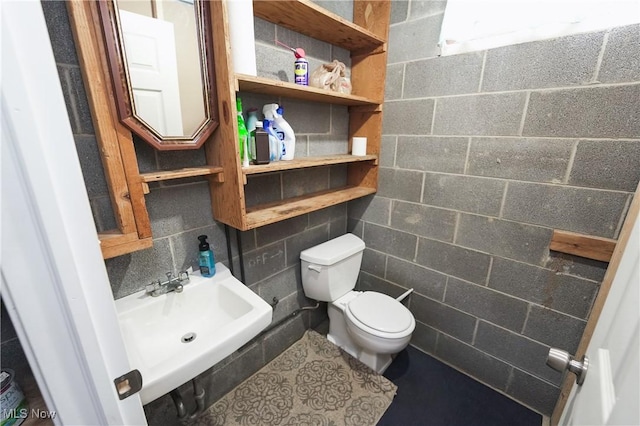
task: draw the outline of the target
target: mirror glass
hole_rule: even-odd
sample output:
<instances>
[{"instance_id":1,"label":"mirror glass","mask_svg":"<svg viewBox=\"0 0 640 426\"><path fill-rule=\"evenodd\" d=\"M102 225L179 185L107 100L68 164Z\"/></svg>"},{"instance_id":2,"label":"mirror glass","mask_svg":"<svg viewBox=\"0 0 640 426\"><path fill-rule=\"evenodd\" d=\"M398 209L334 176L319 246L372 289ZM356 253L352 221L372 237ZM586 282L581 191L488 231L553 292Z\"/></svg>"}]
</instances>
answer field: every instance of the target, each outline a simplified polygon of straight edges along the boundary
<instances>
[{"instance_id":1,"label":"mirror glass","mask_svg":"<svg viewBox=\"0 0 640 426\"><path fill-rule=\"evenodd\" d=\"M217 125L217 114L214 90L209 90L214 84L211 42L207 2L190 0L113 0L113 2L102 2L103 27L106 33L107 45L113 40L113 46L107 46L120 118L127 127L159 149L183 149L199 147ZM108 23L104 22L105 10L110 18Z\"/></svg>"}]
</instances>

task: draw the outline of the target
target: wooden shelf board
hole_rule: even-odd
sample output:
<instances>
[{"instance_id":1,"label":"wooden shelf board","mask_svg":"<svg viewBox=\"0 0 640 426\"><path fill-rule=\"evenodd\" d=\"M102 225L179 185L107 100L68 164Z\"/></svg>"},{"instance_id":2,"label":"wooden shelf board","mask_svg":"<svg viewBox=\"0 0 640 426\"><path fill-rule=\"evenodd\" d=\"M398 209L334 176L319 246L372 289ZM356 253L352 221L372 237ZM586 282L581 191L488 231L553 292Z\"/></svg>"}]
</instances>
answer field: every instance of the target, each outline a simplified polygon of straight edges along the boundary
<instances>
[{"instance_id":1,"label":"wooden shelf board","mask_svg":"<svg viewBox=\"0 0 640 426\"><path fill-rule=\"evenodd\" d=\"M355 156L348 154L335 155L318 157L295 158L294 160L273 162L265 165L252 165L242 168L242 172L246 175L267 173L304 168L359 162L370 161L377 161L377 155Z\"/></svg>"},{"instance_id":2,"label":"wooden shelf board","mask_svg":"<svg viewBox=\"0 0 640 426\"><path fill-rule=\"evenodd\" d=\"M144 182L148 182L161 181L182 178L209 175L218 174L223 172L223 168L215 166L202 166L204 167L187 168L165 171L159 171L139 174Z\"/></svg>"},{"instance_id":3,"label":"wooden shelf board","mask_svg":"<svg viewBox=\"0 0 640 426\"><path fill-rule=\"evenodd\" d=\"M237 85L240 91L263 94L274 96L305 100L308 101L319 102L350 106L371 106L378 107L383 101L378 102L361 96L342 94L337 92L329 91L309 86L305 86L297 85L293 83L240 74L236 74Z\"/></svg>"},{"instance_id":4,"label":"wooden shelf board","mask_svg":"<svg viewBox=\"0 0 640 426\"><path fill-rule=\"evenodd\" d=\"M315 193L287 199L277 202L255 206L247 209L247 230L273 223L348 201L372 194L376 192L375 188L349 186L341 188L327 190Z\"/></svg>"},{"instance_id":5,"label":"wooden shelf board","mask_svg":"<svg viewBox=\"0 0 640 426\"><path fill-rule=\"evenodd\" d=\"M153 247L153 242L151 237L147 238L140 238L136 232L124 234L118 230L112 230L98 233L98 237L100 241L100 246L104 259L106 259L149 248Z\"/></svg>"},{"instance_id":6,"label":"wooden shelf board","mask_svg":"<svg viewBox=\"0 0 640 426\"><path fill-rule=\"evenodd\" d=\"M549 246L550 250L571 254L600 261L609 262L618 241L611 239L587 235L566 231L558 230L554 230L552 238Z\"/></svg>"},{"instance_id":7,"label":"wooden shelf board","mask_svg":"<svg viewBox=\"0 0 640 426\"><path fill-rule=\"evenodd\" d=\"M385 41L373 33L347 20L316 5L308 0L286 1L282 0L274 1L254 0L253 5L254 15L267 21L319 40L338 46L350 51L372 49L384 45Z\"/></svg>"}]
</instances>

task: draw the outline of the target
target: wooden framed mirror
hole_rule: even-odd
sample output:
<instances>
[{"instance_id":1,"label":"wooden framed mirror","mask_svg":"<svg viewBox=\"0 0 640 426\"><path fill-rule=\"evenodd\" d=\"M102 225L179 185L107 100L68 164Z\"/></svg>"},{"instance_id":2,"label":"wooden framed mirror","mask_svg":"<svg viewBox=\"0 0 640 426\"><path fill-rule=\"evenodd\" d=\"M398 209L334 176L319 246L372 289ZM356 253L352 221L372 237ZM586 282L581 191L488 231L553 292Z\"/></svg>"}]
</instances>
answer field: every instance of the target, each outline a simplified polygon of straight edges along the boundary
<instances>
[{"instance_id":1,"label":"wooden framed mirror","mask_svg":"<svg viewBox=\"0 0 640 426\"><path fill-rule=\"evenodd\" d=\"M99 10L113 86L117 110L121 123L156 149L165 150L198 149L219 125L215 84L215 74L210 17L209 2L202 0L99 0Z\"/></svg>"}]
</instances>

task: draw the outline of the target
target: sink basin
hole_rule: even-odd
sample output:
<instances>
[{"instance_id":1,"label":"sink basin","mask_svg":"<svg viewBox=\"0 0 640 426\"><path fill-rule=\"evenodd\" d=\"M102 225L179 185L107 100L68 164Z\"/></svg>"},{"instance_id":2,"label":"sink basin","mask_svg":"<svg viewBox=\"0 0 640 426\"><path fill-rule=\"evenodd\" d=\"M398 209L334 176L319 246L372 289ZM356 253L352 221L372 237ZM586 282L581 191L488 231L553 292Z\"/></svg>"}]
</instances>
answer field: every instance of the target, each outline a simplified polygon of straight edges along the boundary
<instances>
[{"instance_id":1,"label":"sink basin","mask_svg":"<svg viewBox=\"0 0 640 426\"><path fill-rule=\"evenodd\" d=\"M269 325L272 319L272 307L233 276L224 264L216 263L217 274L210 278L203 277L197 272L192 274L182 293L171 292L157 297L148 296L144 290L115 301L118 317L131 367L140 371L143 381L140 396L144 405L174 389L208 369L244 345Z\"/></svg>"}]
</instances>

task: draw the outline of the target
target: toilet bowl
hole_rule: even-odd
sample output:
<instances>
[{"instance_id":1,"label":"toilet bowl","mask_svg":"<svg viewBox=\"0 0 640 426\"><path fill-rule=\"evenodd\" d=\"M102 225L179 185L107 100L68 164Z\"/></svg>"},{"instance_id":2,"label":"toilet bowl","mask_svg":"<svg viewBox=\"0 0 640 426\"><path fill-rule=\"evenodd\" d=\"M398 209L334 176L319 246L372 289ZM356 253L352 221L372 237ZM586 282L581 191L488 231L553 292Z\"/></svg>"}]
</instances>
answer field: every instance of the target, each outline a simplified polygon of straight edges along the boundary
<instances>
[{"instance_id":1,"label":"toilet bowl","mask_svg":"<svg viewBox=\"0 0 640 426\"><path fill-rule=\"evenodd\" d=\"M409 344L415 325L415 319L409 310L397 300L379 292L370 291L360 292L354 290L361 263L365 243L353 234L346 234L342 236L306 250L301 253L302 274L303 288L307 297L328 302L329 326L328 340L340 347L348 353L379 373L383 373L392 361L393 355L399 352Z\"/></svg>"}]
</instances>

